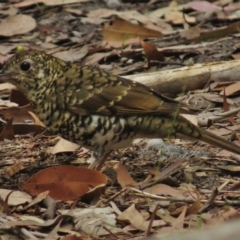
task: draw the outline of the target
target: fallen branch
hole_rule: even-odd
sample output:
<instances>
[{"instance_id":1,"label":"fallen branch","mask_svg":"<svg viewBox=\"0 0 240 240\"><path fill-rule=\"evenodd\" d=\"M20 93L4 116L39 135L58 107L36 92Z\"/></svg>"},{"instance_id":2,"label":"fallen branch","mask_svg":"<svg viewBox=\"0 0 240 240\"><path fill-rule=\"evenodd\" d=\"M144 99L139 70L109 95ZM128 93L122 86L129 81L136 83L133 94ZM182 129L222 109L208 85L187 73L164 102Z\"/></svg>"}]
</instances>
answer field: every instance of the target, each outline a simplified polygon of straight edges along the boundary
<instances>
[{"instance_id":1,"label":"fallen branch","mask_svg":"<svg viewBox=\"0 0 240 240\"><path fill-rule=\"evenodd\" d=\"M165 93L171 93L175 94L182 93L186 92L190 90L201 89L210 81L239 81L240 60L231 60L233 61L220 62L197 64L192 66L179 68L177 69L162 71L123 76L135 81L137 81L147 85L155 89L160 92Z\"/></svg>"}]
</instances>

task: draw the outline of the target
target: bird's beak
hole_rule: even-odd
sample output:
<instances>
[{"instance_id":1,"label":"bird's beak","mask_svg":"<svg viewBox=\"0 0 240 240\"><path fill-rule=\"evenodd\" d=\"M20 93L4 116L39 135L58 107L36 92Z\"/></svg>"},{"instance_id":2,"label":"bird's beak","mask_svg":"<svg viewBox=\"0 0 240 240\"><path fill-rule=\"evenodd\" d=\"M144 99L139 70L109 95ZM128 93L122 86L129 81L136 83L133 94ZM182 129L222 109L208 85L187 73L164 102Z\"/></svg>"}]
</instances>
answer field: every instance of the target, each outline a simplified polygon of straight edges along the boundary
<instances>
[{"instance_id":1,"label":"bird's beak","mask_svg":"<svg viewBox=\"0 0 240 240\"><path fill-rule=\"evenodd\" d=\"M4 73L0 71L0 82L11 82L11 81L13 78L13 74L11 73Z\"/></svg>"}]
</instances>

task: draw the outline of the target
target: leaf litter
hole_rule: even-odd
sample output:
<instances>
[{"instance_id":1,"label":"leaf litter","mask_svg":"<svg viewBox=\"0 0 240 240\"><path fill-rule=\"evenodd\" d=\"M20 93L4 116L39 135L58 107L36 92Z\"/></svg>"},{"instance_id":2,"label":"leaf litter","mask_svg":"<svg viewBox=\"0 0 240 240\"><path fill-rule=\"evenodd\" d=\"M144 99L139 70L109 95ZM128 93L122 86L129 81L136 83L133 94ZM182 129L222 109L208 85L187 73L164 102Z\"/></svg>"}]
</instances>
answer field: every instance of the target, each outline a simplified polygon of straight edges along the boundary
<instances>
[{"instance_id":1,"label":"leaf litter","mask_svg":"<svg viewBox=\"0 0 240 240\"><path fill-rule=\"evenodd\" d=\"M18 239L85 239L86 234L90 239L98 238L107 239L126 238L130 239L154 235L159 237L186 229L198 229L200 224L205 227L227 222L231 219L239 218L240 193L239 188L239 156L224 150L217 149L204 143L199 143L186 140L168 140L164 143L158 140L136 140L131 148L119 150L112 153L103 169L103 173L90 171L85 168L92 152L80 148L75 144L61 140L47 132L28 104L27 100L10 85L0 84L0 196L1 200L0 229L7 237L10 231ZM169 71L176 79L164 88L155 83L155 87L170 97L174 97L202 110L200 114L190 117L196 124L206 127L217 135L233 141L239 144L239 83L238 75L231 65L238 63L239 47L239 3L230 0L225 4L221 1L210 2L202 1L183 2L182 6L176 2L146 1L137 4L130 1L123 1L115 6L109 1L70 0L20 1L10 4L0 3L1 22L0 27L0 62L2 63L17 51L24 49L37 49L42 50L68 61L74 61L99 67L114 74L124 75L134 73L138 80L140 71L144 76L151 73L165 77L159 71ZM178 70L183 64L194 73L192 78L199 79L204 78L204 82L193 84L189 79L190 87L184 94L181 79L188 77L189 72ZM205 73L198 75L197 69Z\"/></svg>"}]
</instances>

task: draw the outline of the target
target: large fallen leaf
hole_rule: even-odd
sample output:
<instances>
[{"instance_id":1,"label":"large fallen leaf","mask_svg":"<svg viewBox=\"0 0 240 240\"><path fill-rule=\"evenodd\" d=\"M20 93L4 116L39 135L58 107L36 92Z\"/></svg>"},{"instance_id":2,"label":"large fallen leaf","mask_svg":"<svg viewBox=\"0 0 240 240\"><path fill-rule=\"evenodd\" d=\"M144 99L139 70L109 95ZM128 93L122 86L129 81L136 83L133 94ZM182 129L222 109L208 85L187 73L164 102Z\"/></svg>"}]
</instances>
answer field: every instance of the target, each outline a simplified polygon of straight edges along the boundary
<instances>
[{"instance_id":1,"label":"large fallen leaf","mask_svg":"<svg viewBox=\"0 0 240 240\"><path fill-rule=\"evenodd\" d=\"M150 29L140 25L134 24L128 21L126 21L122 19L116 18L118 19L115 19L105 23L103 29L103 40L104 44L109 43L110 45L114 44L111 42L118 42L117 45L119 47L133 42L137 42L139 37L140 38L148 38L155 37L159 38L162 37L162 33L158 31ZM117 44L115 43L114 47Z\"/></svg>"},{"instance_id":2,"label":"large fallen leaf","mask_svg":"<svg viewBox=\"0 0 240 240\"><path fill-rule=\"evenodd\" d=\"M98 171L82 167L62 165L63 166L56 166L45 169L33 175L27 182L22 185L23 189L31 195L35 195L48 190L50 191L49 196L54 199L63 200L73 200L83 195L95 187L107 183L107 178L105 175Z\"/></svg>"},{"instance_id":3,"label":"large fallen leaf","mask_svg":"<svg viewBox=\"0 0 240 240\"><path fill-rule=\"evenodd\" d=\"M17 15L9 16L2 20L2 21L0 24L0 36L10 36L27 33L34 29L36 27L36 23L35 19L28 15L18 14L20 15Z\"/></svg>"}]
</instances>

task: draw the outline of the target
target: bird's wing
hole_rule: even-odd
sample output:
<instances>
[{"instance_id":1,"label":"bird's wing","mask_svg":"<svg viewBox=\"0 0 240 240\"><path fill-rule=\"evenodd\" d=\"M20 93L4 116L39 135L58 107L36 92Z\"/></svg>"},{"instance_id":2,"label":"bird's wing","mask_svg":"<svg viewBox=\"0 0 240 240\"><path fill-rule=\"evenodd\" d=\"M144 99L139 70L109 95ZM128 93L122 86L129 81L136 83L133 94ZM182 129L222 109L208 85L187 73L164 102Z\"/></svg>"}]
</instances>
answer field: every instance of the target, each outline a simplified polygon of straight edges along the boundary
<instances>
[{"instance_id":1,"label":"bird's wing","mask_svg":"<svg viewBox=\"0 0 240 240\"><path fill-rule=\"evenodd\" d=\"M120 77L114 76L108 73L98 69L94 69L87 67L80 67L77 65L65 73L65 78L70 80L64 83L67 85L65 95L67 99L68 105L67 107L69 111L82 115L90 114L111 115L113 114L118 115L132 115L136 114L140 115L151 114L164 114L183 113L187 113L191 112L187 108L181 107L181 103L175 101L162 96L146 86L136 82ZM74 78L71 76L77 76Z\"/></svg>"}]
</instances>

